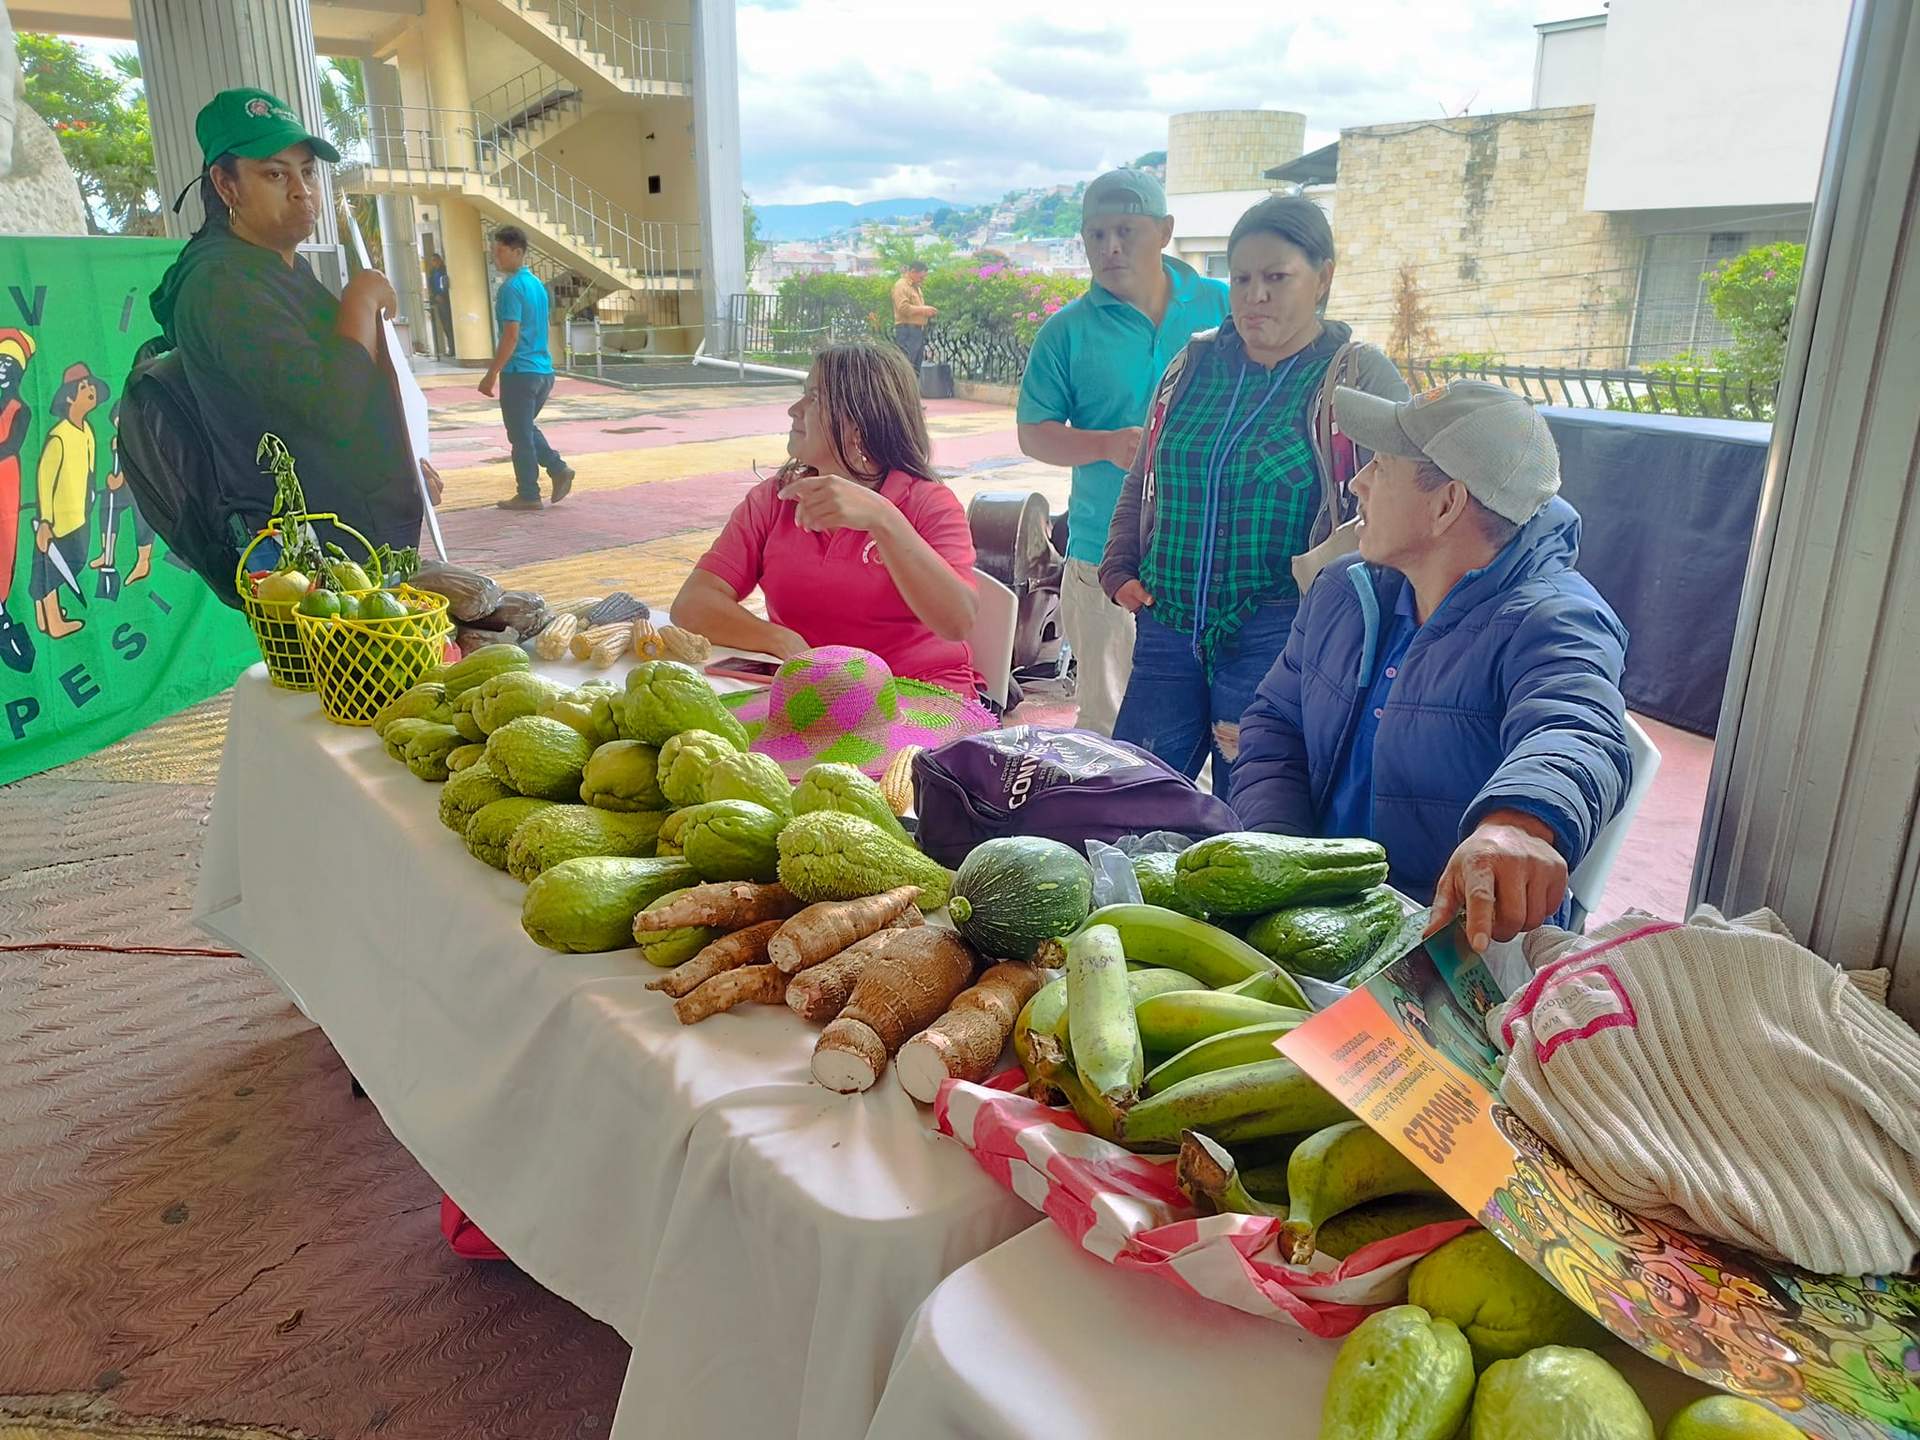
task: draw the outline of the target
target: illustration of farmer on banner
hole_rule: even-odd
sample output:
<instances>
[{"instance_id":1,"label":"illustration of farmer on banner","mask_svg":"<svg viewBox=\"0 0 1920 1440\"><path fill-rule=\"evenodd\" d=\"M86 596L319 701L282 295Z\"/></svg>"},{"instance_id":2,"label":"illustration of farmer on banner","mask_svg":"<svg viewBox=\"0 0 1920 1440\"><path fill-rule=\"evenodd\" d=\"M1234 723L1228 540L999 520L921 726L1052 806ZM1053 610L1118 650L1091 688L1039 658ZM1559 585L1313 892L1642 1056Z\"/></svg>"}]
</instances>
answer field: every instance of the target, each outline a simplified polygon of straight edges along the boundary
<instances>
[{"instance_id":1,"label":"illustration of farmer on banner","mask_svg":"<svg viewBox=\"0 0 1920 1440\"><path fill-rule=\"evenodd\" d=\"M16 569L22 474L20 458L29 430L29 413L20 393L26 370L36 347L30 335L18 329L0 327L0 663L21 674L30 671L35 656L31 633L6 610Z\"/></svg>"},{"instance_id":2,"label":"illustration of farmer on banner","mask_svg":"<svg viewBox=\"0 0 1920 1440\"><path fill-rule=\"evenodd\" d=\"M62 609L61 587L69 588L80 605L86 604L76 573L87 564L89 502L96 462L95 436L86 418L109 398L109 388L81 361L67 367L51 407L55 420L46 437L37 468L38 512L35 528L36 551L29 589L36 605L36 622L49 639L59 640L82 629L85 622L67 616Z\"/></svg>"},{"instance_id":3,"label":"illustration of farmer on banner","mask_svg":"<svg viewBox=\"0 0 1920 1440\"><path fill-rule=\"evenodd\" d=\"M118 570L117 550L122 516L131 517L136 541L136 565L124 578L124 584L133 584L147 578L151 571L154 532L141 513L137 499L126 484L120 461L119 442L119 405L116 401L108 418L114 433L110 445L110 469L103 494L99 552L88 566L98 572L96 598L113 599L119 595L123 582Z\"/></svg>"}]
</instances>

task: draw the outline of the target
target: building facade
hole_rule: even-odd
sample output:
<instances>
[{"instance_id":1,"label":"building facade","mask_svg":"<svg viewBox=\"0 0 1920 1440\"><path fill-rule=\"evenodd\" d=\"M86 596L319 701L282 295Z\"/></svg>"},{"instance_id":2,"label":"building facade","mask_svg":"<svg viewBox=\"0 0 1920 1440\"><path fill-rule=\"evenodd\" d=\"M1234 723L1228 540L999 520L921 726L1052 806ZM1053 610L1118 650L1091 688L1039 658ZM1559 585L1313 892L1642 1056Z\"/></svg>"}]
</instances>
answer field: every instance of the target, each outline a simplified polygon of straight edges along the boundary
<instances>
[{"instance_id":1,"label":"building facade","mask_svg":"<svg viewBox=\"0 0 1920 1440\"><path fill-rule=\"evenodd\" d=\"M330 182L343 193L377 196L383 255L417 345L429 341L423 262L439 254L450 278L454 359L475 364L493 351L489 233L507 223L527 231L535 270L553 291L556 333L567 315L588 310L631 328L631 348L688 354L721 322L728 296L745 289L733 0L394 0L340 5L326 0L38 0L13 12L19 27L138 41L148 88L161 181L169 196L196 172L191 119L220 87L255 83L283 95L317 129L323 124L316 81L317 57L358 60L364 77L364 102L338 138L343 157ZM316 267L325 276L340 243L331 211L322 222ZM222 47L222 36L279 35L273 45ZM199 223L190 199L182 225Z\"/></svg>"},{"instance_id":2,"label":"building facade","mask_svg":"<svg viewBox=\"0 0 1920 1440\"><path fill-rule=\"evenodd\" d=\"M1299 112L1280 110L1232 110L1176 114L1169 118L1166 179L1169 208L1175 222L1170 251L1205 275L1225 278L1227 238L1241 214L1275 190L1264 171L1277 160L1298 157L1304 144L1307 117Z\"/></svg>"},{"instance_id":3,"label":"building facade","mask_svg":"<svg viewBox=\"0 0 1920 1440\"><path fill-rule=\"evenodd\" d=\"M1336 234L1341 255L1331 311L1405 360L1476 356L1522 365L1636 367L1686 354L1707 357L1730 338L1708 297L1718 266L1758 245L1806 240L1849 0L1703 0L1681 7L1650 0L1614 0L1607 13L1539 25L1532 109L1493 115L1448 117L1344 129L1336 147L1269 168L1269 181L1328 184L1338 196ZM1729 38L1754 33L1770 37L1763 53Z\"/></svg>"}]
</instances>

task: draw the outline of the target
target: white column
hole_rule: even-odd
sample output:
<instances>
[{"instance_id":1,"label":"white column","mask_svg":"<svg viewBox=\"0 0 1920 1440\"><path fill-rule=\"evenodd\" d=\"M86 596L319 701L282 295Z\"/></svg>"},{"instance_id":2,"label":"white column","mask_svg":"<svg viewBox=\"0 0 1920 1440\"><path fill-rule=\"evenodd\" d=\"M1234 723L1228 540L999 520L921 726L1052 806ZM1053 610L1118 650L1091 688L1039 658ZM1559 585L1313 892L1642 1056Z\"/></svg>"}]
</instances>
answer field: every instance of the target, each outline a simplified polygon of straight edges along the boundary
<instances>
[{"instance_id":1,"label":"white column","mask_svg":"<svg viewBox=\"0 0 1920 1440\"><path fill-rule=\"evenodd\" d=\"M401 314L407 321L415 344L431 350L430 324L425 308L421 267L418 255L413 203L410 196L383 194L376 197L382 251L381 264L396 292ZM402 95L399 68L385 60L370 58L362 63L368 103L391 124L398 122Z\"/></svg>"},{"instance_id":2,"label":"white column","mask_svg":"<svg viewBox=\"0 0 1920 1440\"><path fill-rule=\"evenodd\" d=\"M471 170L475 164L464 12L455 0L424 0L425 61L435 114L433 127L440 153L435 160L453 170ZM494 350L485 246L479 213L467 199L449 194L439 197L442 251L447 266L456 355L459 360L474 365L486 361Z\"/></svg>"},{"instance_id":3,"label":"white column","mask_svg":"<svg viewBox=\"0 0 1920 1440\"><path fill-rule=\"evenodd\" d=\"M309 0L131 0L163 206L170 207L176 194L201 173L201 153L193 133L198 111L220 90L250 86L264 89L286 101L315 133L323 133ZM324 281L340 282L339 240L331 177L323 168L323 195L310 258ZM203 218L197 196L189 195L180 215L165 213L169 234L184 236L196 229Z\"/></svg>"},{"instance_id":4,"label":"white column","mask_svg":"<svg viewBox=\"0 0 1920 1440\"><path fill-rule=\"evenodd\" d=\"M728 354L727 338L720 330L731 296L746 289L735 7L734 0L690 0L692 23L692 71L695 158L698 177L703 279L703 307L708 352Z\"/></svg>"},{"instance_id":5,"label":"white column","mask_svg":"<svg viewBox=\"0 0 1920 1440\"><path fill-rule=\"evenodd\" d=\"M1920 39L1920 14L1908 0L1857 0L1818 197L1722 717L1694 882L1695 895L1730 912L1769 905L1811 949L1849 967L1893 967L1895 1008L1920 1020L1920 658L1920 319Z\"/></svg>"}]
</instances>

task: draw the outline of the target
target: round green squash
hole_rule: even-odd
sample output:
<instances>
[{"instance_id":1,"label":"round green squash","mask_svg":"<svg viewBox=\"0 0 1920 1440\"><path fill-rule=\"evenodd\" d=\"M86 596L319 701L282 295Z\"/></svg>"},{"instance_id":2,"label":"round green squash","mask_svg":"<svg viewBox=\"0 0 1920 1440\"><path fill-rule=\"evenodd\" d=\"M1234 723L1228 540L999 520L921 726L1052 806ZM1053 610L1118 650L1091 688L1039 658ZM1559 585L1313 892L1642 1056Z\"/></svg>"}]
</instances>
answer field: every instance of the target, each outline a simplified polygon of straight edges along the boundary
<instances>
[{"instance_id":1,"label":"round green squash","mask_svg":"<svg viewBox=\"0 0 1920 1440\"><path fill-rule=\"evenodd\" d=\"M961 863L952 886L948 912L959 934L983 954L996 959L1031 961L1043 942L1073 933L1091 912L1093 876L1090 865L1074 849L1056 840L1018 835L987 840L973 849Z\"/></svg>"}]
</instances>

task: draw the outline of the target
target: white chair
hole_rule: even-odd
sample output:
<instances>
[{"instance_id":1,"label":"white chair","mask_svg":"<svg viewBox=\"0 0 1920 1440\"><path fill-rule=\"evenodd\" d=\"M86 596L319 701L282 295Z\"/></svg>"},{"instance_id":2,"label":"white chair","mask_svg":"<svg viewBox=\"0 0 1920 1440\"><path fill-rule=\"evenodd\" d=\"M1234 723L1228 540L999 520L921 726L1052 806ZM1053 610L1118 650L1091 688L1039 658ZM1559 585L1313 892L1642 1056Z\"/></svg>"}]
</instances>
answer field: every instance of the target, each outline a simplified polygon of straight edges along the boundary
<instances>
[{"instance_id":1,"label":"white chair","mask_svg":"<svg viewBox=\"0 0 1920 1440\"><path fill-rule=\"evenodd\" d=\"M1628 746L1632 763L1632 781L1619 812L1600 830L1583 861L1570 875L1569 888L1573 900L1571 928L1583 932L1587 917L1597 908L1632 823L1661 765L1661 754L1648 735L1629 713L1625 719Z\"/></svg>"},{"instance_id":2,"label":"white chair","mask_svg":"<svg viewBox=\"0 0 1920 1440\"><path fill-rule=\"evenodd\" d=\"M1018 602L1014 592L993 577L976 567L974 571L978 596L976 618L968 639L974 665L983 678L986 694L1003 710L1009 697Z\"/></svg>"}]
</instances>

